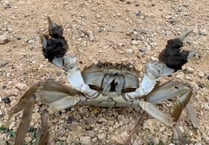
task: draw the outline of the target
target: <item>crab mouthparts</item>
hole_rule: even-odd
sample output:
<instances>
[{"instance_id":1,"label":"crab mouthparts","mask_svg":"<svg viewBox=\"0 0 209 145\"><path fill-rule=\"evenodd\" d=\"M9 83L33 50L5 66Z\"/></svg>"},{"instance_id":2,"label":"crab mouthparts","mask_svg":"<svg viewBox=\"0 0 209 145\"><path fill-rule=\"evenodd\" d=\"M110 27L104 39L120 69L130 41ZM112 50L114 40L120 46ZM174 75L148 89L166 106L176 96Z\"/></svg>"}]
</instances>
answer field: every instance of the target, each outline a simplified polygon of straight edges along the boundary
<instances>
[{"instance_id":1,"label":"crab mouthparts","mask_svg":"<svg viewBox=\"0 0 209 145\"><path fill-rule=\"evenodd\" d=\"M103 91L102 89L103 94L107 94L109 92L118 92L116 93L121 94L124 87L125 82L124 77L123 75L115 73L108 73L104 76L102 84Z\"/></svg>"}]
</instances>

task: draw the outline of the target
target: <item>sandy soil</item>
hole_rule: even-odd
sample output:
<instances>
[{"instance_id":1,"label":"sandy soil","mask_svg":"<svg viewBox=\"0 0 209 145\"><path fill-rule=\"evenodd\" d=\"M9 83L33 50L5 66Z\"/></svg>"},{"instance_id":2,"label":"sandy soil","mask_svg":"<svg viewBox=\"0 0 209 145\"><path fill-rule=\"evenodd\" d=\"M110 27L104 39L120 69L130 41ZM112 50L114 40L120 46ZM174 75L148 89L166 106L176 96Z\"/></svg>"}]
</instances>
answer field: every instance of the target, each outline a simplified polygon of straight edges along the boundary
<instances>
[{"instance_id":1,"label":"sandy soil","mask_svg":"<svg viewBox=\"0 0 209 145\"><path fill-rule=\"evenodd\" d=\"M194 91L194 93L191 103L196 110L201 125L200 129L194 129L186 113L183 114L179 122L182 130L189 143L198 143L203 145L209 143L209 82L208 78L209 72L209 48L208 33L209 29L208 25L209 17L209 1L205 0L189 0L185 1L171 0L147 0L143 1L131 0L57 0L48 1L34 0L0 0L0 35L4 35L9 41L0 45L0 127L4 124L8 116L9 109L14 105L25 91L34 83L48 79L52 79L66 83L64 72L47 62L42 55L39 38L39 34L47 31L47 22L46 17L49 16L58 23L63 25L65 30L64 34L69 44L70 49L68 53L77 57L81 68L96 62L99 60L104 61L132 63L138 70L143 72L146 62L157 59L159 53L165 46L167 40L175 37L183 32L193 28L196 30L185 40L185 49L194 50L198 50L201 55L201 59L194 59L184 66L184 70L176 73L172 78L190 83ZM52 115L51 132L51 139L58 145L66 144L73 145L85 144L102 145L109 145L122 144L127 138L139 117L141 111L130 108L119 108L115 109L97 108L88 106L75 107ZM176 143L172 138L172 130L171 130L151 117L146 120L140 132L136 133L135 138L131 143L135 145L144 144L163 144ZM35 142L34 131L39 127L40 121L40 105L36 105L34 111L32 126L26 138L26 144L32 144ZM0 144L14 144L14 139L11 133L0 131ZM15 131L20 120L20 115L13 118L9 127L11 130ZM5 103L4 98L9 97L11 103Z\"/></svg>"}]
</instances>

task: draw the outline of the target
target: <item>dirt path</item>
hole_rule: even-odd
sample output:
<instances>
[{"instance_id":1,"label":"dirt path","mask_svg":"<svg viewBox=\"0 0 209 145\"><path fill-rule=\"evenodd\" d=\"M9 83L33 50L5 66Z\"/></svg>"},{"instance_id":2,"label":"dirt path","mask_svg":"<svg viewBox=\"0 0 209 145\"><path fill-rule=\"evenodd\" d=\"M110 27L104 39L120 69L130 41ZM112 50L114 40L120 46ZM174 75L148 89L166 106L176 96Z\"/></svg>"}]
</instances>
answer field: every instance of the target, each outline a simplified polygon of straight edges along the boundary
<instances>
[{"instance_id":1,"label":"dirt path","mask_svg":"<svg viewBox=\"0 0 209 145\"><path fill-rule=\"evenodd\" d=\"M193 50L197 50L201 53L201 58L190 61L184 68L186 70L177 72L173 77L189 83L190 83L194 91L194 95L191 101L192 104L197 111L201 126L199 130L193 129L186 113L183 114L180 120L180 126L187 139L192 143L196 143L205 144L209 143L209 82L208 78L209 72L209 45L208 36L209 28L208 24L209 18L209 1L205 0L190 0L186 1L168 0L164 1L156 0L155 1L149 0L142 1L132 0L75 0L54 0L50 1L32 0L0 0L0 36L2 35L10 41L0 45L0 126L2 126L8 116L9 109L15 104L26 89L34 83L42 80L53 79L66 83L64 72L56 68L47 62L42 55L39 39L39 34L47 31L47 22L46 17L49 16L55 21L63 25L65 30L64 34L69 44L70 49L68 53L77 56L79 64L82 69L85 66L98 61L124 62L134 64L139 71L143 71L146 62L157 59L159 53L165 46L167 40L174 37L187 30L194 28L195 32L188 37L185 42L185 49ZM65 110L52 116L51 138L59 145L64 144L77 145L87 143L97 145L113 145L123 143L127 138L131 130L135 125L140 112L130 108L124 109L114 109L96 108L85 106L83 107L74 107L70 110ZM154 119L151 118L145 121L143 128L137 135L133 145L144 144L166 144L175 142L172 138L172 131ZM40 116L39 111L40 105L36 105L34 111L32 126L31 130L38 128ZM14 138L0 130L0 143L4 144L7 140L12 145ZM17 128L20 117L16 116L12 121L9 129L15 129ZM28 144L34 143L33 130L26 138ZM8 97L11 101L9 104L5 103L4 97Z\"/></svg>"}]
</instances>

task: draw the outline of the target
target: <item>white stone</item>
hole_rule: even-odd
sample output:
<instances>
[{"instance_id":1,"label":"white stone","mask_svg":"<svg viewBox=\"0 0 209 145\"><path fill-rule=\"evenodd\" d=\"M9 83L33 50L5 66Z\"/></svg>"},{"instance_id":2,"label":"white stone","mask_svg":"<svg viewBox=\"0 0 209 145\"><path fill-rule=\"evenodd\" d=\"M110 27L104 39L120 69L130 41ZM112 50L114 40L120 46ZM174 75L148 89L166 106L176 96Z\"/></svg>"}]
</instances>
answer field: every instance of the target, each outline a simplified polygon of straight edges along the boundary
<instances>
[{"instance_id":1,"label":"white stone","mask_svg":"<svg viewBox=\"0 0 209 145\"><path fill-rule=\"evenodd\" d=\"M1 45L5 44L9 42L9 39L7 34L2 34L4 35L0 35L0 43Z\"/></svg>"},{"instance_id":2,"label":"white stone","mask_svg":"<svg viewBox=\"0 0 209 145\"><path fill-rule=\"evenodd\" d=\"M15 86L16 88L20 90L24 90L28 88L28 86L26 84L22 83L17 83Z\"/></svg>"},{"instance_id":3,"label":"white stone","mask_svg":"<svg viewBox=\"0 0 209 145\"><path fill-rule=\"evenodd\" d=\"M80 139L80 143L83 145L92 145L91 137L87 136L81 136Z\"/></svg>"},{"instance_id":4,"label":"white stone","mask_svg":"<svg viewBox=\"0 0 209 145\"><path fill-rule=\"evenodd\" d=\"M100 133L102 134L98 134L98 139L101 140L101 141L106 139L106 134L104 133Z\"/></svg>"}]
</instances>

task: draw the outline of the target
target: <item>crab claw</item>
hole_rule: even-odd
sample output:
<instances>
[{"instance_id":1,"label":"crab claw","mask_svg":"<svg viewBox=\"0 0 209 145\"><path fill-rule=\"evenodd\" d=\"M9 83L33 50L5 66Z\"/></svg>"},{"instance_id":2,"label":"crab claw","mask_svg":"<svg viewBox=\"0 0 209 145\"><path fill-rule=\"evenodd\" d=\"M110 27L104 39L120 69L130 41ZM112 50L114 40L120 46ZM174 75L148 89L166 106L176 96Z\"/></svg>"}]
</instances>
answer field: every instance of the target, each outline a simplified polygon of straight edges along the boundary
<instances>
[{"instance_id":1,"label":"crab claw","mask_svg":"<svg viewBox=\"0 0 209 145\"><path fill-rule=\"evenodd\" d=\"M41 35L40 37L41 41L43 54L45 57L46 58L51 62L54 60L52 59L58 58L62 58L65 54L67 52L68 46L67 41L63 38L53 38L53 37L51 38L46 35Z\"/></svg>"},{"instance_id":2,"label":"crab claw","mask_svg":"<svg viewBox=\"0 0 209 145\"><path fill-rule=\"evenodd\" d=\"M48 31L49 31L49 35L45 35L41 34L40 37L41 42L42 46L42 50L44 55L48 60L56 65L56 61L63 61L63 57L66 53L68 49L68 45L67 42L63 36L63 30L62 26L60 26L52 22L50 18L48 17L49 26ZM53 62L54 60L55 62L55 63Z\"/></svg>"},{"instance_id":3,"label":"crab claw","mask_svg":"<svg viewBox=\"0 0 209 145\"><path fill-rule=\"evenodd\" d=\"M57 25L56 23L52 22L51 18L49 17L47 17L48 21L48 26L49 24L48 28L49 34L51 37L58 38L63 37L63 29L61 25Z\"/></svg>"},{"instance_id":4,"label":"crab claw","mask_svg":"<svg viewBox=\"0 0 209 145\"><path fill-rule=\"evenodd\" d=\"M182 69L182 66L186 63L187 63L190 58L194 57L197 52L195 51L191 51L183 50L179 49L183 46L183 41L189 34L193 32L193 30L189 30L178 37L173 39L168 40L167 43L166 48L161 52L159 56L159 60L163 62L170 68L174 69L176 71Z\"/></svg>"}]
</instances>

